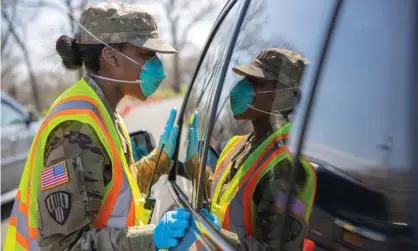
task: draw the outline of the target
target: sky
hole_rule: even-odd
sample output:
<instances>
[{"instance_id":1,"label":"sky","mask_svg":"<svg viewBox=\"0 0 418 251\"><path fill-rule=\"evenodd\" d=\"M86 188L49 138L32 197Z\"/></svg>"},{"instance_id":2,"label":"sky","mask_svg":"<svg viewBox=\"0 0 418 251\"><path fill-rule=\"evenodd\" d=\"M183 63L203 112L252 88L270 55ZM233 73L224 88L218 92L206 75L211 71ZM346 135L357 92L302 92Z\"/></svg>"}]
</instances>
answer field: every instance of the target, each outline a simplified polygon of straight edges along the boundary
<instances>
[{"instance_id":1,"label":"sky","mask_svg":"<svg viewBox=\"0 0 418 251\"><path fill-rule=\"evenodd\" d=\"M26 40L32 57L32 61L36 71L51 71L64 72L63 68L60 64L59 58L55 51L55 43L57 38L62 35L67 35L74 36L69 32L69 24L66 17L62 12L49 8L35 9L40 12L34 21L27 24L27 38ZM200 49L203 45L216 17L222 6L220 5L219 11L214 11L213 15L206 21L199 23L192 28L187 39L193 44L193 46ZM135 4L157 15L157 21L160 31L160 35L164 40L169 41L170 37L166 32L168 23L161 17L163 12L159 4L148 1L141 1L141 4ZM23 66L19 69L20 77L26 77L26 72ZM55 4L64 8L62 1L58 0L48 0ZM195 51L190 51L185 51L185 54L196 52ZM17 54L20 55L20 51L16 51Z\"/></svg>"}]
</instances>

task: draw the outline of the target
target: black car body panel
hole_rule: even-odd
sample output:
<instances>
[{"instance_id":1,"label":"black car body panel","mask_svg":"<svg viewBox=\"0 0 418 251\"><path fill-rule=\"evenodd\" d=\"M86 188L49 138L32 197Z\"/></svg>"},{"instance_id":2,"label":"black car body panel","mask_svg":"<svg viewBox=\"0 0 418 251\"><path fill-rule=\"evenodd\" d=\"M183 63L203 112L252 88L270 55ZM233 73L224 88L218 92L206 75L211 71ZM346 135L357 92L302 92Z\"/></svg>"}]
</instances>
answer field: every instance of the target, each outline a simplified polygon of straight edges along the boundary
<instances>
[{"instance_id":1,"label":"black car body panel","mask_svg":"<svg viewBox=\"0 0 418 251\"><path fill-rule=\"evenodd\" d=\"M180 121L187 121L195 110L199 111L201 121L199 128L201 137L215 147L223 146L233 135L241 135L251 132L251 124L247 122L238 122L233 119L228 102L229 91L240 78L230 70L224 80L219 104L214 104L216 89L219 85L221 70L226 63L230 69L235 65L247 63L264 48L277 47L297 51L308 59L310 63L303 77L301 86L302 98L292 118L293 127L290 148L296 153L302 122L306 118L307 102L317 70L322 71L303 146L302 153L317 165L318 186L315 205L312 215L308 237L315 241L319 250L418 250L418 155L416 151L418 144L418 58L418 2L414 0L382 1L366 1L356 0L344 1L324 64L319 70L320 49L324 42L335 1L283 0L252 0L231 57L226 59L227 48L242 5L240 1L229 11L212 38L184 102ZM211 127L208 116L217 107L216 123ZM180 151L186 151L186 146L180 146ZM182 133L182 143L187 135Z\"/></svg>"}]
</instances>

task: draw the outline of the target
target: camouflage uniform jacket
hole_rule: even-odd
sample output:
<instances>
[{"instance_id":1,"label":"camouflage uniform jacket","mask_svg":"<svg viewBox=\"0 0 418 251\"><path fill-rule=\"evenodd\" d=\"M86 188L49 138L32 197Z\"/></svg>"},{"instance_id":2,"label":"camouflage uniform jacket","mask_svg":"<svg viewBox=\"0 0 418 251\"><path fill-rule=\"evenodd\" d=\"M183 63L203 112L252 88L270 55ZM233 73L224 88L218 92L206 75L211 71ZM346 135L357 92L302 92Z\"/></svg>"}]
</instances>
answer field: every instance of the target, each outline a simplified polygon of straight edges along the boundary
<instances>
[{"instance_id":1,"label":"camouflage uniform jacket","mask_svg":"<svg viewBox=\"0 0 418 251\"><path fill-rule=\"evenodd\" d=\"M235 246L235 250L246 251L263 251L278 250L279 246L280 238L285 235L288 239L288 245L285 244L285 251L298 251L302 250L303 240L305 233L295 221L298 220L297 217L291 217L292 225L287 233L280 233L278 227L283 219L283 212L279 211L275 204L276 193L279 191L286 192L288 182L289 170L291 166L290 162L281 160L271 172L265 174L258 183L252 198L256 208L256 215L254 232L254 236L239 236L223 229L222 232L227 239ZM221 191L224 192L234 176L250 154L251 154L262 141L256 141L251 133L246 143L238 153L234 156L231 171L228 175ZM295 194L299 192L305 180L305 174L301 171L296 179ZM206 180L205 189L205 193L210 194L210 188L212 183L210 171L207 171L205 176ZM188 174L192 174L192 165L186 165ZM289 246L297 246L301 249L290 249ZM295 241L300 242L295 244Z\"/></svg>"},{"instance_id":2,"label":"camouflage uniform jacket","mask_svg":"<svg viewBox=\"0 0 418 251\"><path fill-rule=\"evenodd\" d=\"M153 225L142 226L117 229L108 228L98 229L92 228L92 223L100 210L105 191L105 186L110 182L112 175L112 169L110 159L93 129L89 125L76 121L66 121L55 128L48 137L45 149L44 166L47 167L67 159L68 169L72 168L79 178L70 180L65 185L64 189L73 196L80 196L85 205L82 210L70 209L68 216L68 221L81 218L80 222L73 222L71 230L67 225L61 229L54 229L53 233L60 233L51 235L47 224L53 220L47 212L47 206L43 199L44 195L40 190L38 198L40 212L38 216L39 226L39 245L41 251L58 250L79 250L83 251L98 250L124 250L128 251L135 250L156 250L153 241ZM133 171L140 189L143 193L149 185L156 160L156 150L135 164L137 169ZM122 133L121 127L122 119L119 114L111 109L103 93L97 84L89 76L83 77L97 93L106 106L114 121L123 145L126 159L131 160L132 151L128 145L128 139ZM168 171L168 161L163 160L156 172L155 182L164 173ZM79 215L75 217L71 214L84 214L84 217Z\"/></svg>"}]
</instances>

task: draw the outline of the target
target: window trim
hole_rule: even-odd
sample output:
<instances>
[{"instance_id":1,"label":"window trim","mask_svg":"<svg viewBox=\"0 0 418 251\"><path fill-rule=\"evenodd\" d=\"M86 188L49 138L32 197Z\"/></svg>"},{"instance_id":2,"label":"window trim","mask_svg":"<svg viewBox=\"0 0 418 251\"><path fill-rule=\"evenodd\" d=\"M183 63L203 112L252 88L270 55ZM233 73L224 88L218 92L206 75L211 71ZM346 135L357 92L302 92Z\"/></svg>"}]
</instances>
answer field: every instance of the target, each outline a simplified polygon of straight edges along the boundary
<instances>
[{"instance_id":1,"label":"window trim","mask_svg":"<svg viewBox=\"0 0 418 251\"><path fill-rule=\"evenodd\" d=\"M24 124L27 116L24 112L15 107L16 106L6 100L2 98L1 101L1 105L3 106L5 105L9 107L12 111L16 112L16 114L20 115L21 118L23 122L18 124ZM8 126L15 125L18 123L13 123L11 124L3 124L0 126Z\"/></svg>"},{"instance_id":2,"label":"window trim","mask_svg":"<svg viewBox=\"0 0 418 251\"><path fill-rule=\"evenodd\" d=\"M229 0L223 8L220 14L216 20L214 25L212 28L206 41L195 70L191 81L185 96L182 106L180 114L181 116L185 112L185 108L190 99L190 95L196 81L196 79L207 53L209 49L212 44L213 40L219 29L226 17L235 5L236 4L238 0ZM177 123L180 125L183 123Z\"/></svg>"},{"instance_id":3,"label":"window trim","mask_svg":"<svg viewBox=\"0 0 418 251\"><path fill-rule=\"evenodd\" d=\"M176 178L178 162L179 143L181 135L183 122L183 117L185 110L185 106L189 99L190 93L204 57L210 45L213 38L221 23L219 19L215 25L214 29L211 33L207 43L203 51L196 70L182 106L178 121L179 131L177 138L177 143L173 157L174 163L170 171L168 178L169 181L168 186L170 192L174 200L177 204L185 207L207 232L207 236L204 236L200 233L198 233L198 237L207 249L211 250L217 246L223 250L231 251L235 250L231 245L214 225L205 218L200 212L195 210L196 208L200 208L201 202L196 204L195 208L189 203L188 199L176 183ZM240 32L243 21L248 11L251 0L244 0L242 6L238 11L238 16L227 51L215 94L214 105L212 108L209 120L209 128L213 128L214 126L218 104L228 68L237 39ZM203 157L202 162L200 167L201 173L205 171L207 157L209 149L209 140L204 141ZM237 1L231 1L226 4L231 4L228 8L224 8L225 12L220 16L222 21L232 8ZM203 187L199 185L198 200L203 198ZM212 130L210 129L205 139L211 138ZM203 178L200 174L200 183Z\"/></svg>"},{"instance_id":4,"label":"window trim","mask_svg":"<svg viewBox=\"0 0 418 251\"><path fill-rule=\"evenodd\" d=\"M215 93L213 99L213 104L210 112L208 124L208 130L205 137L204 142L202 157L199 168L200 172L200 179L198 183L197 200L193 206L196 208L201 208L203 201L204 186L202 185L204 181L207 158L210 146L210 140L212 137L213 129L215 125L217 114L218 107L223 88L227 74L229 69L229 66L242 26L248 10L252 0L246 0L237 14L239 15L234 28L231 38L228 45L227 50L223 64L221 69L220 74Z\"/></svg>"},{"instance_id":5,"label":"window trim","mask_svg":"<svg viewBox=\"0 0 418 251\"><path fill-rule=\"evenodd\" d=\"M418 1L415 1L415 13L416 11L415 20L415 28L410 32L415 32L414 40L415 48L415 52L411 52L415 56L411 62L411 72L414 73L415 71L415 76L412 76L412 80L415 80L415 83L418 83L418 71L414 70L418 68ZM412 88L410 100L412 100L412 117L415 113L415 117L412 121L412 128L418 128L418 101L415 96L415 93L418 93L418 84L414 84ZM418 216L416 213L411 215L410 221L412 225L411 248L413 247L415 250L418 245L418 241L413 241L418 239ZM413 130L413 135L410 136L414 139L410 142L413 142L409 149L410 153L409 156L414 156L410 163L418 163L418 155L415 153L418 146L418 130ZM418 166L414 166L416 167L412 167L411 178L410 182L412 185L412 196L418 194ZM417 212L418 208L418 202L414 199L411 204L412 212Z\"/></svg>"}]
</instances>

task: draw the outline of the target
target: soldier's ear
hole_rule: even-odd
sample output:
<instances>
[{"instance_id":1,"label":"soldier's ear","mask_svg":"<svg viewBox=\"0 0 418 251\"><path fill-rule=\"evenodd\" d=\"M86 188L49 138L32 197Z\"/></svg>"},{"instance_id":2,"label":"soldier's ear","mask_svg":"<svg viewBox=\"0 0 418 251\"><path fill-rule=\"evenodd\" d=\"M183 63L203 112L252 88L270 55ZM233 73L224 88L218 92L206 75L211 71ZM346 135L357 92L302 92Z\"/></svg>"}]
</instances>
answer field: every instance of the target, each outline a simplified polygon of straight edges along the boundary
<instances>
[{"instance_id":1,"label":"soldier's ear","mask_svg":"<svg viewBox=\"0 0 418 251\"><path fill-rule=\"evenodd\" d=\"M114 67L119 66L118 57L115 55L118 53L114 48L106 46L102 51L102 56L106 62L110 65Z\"/></svg>"}]
</instances>

